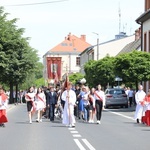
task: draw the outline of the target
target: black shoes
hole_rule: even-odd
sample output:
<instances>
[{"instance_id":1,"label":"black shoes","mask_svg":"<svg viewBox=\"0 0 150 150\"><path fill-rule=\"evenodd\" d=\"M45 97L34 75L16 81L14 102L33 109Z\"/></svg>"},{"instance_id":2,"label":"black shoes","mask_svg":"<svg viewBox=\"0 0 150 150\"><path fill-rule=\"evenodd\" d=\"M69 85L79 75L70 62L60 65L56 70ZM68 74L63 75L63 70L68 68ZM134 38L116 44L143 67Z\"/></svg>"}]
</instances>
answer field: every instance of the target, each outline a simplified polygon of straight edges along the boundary
<instances>
[{"instance_id":1,"label":"black shoes","mask_svg":"<svg viewBox=\"0 0 150 150\"><path fill-rule=\"evenodd\" d=\"M135 120L138 122L136 123L140 123L139 119Z\"/></svg>"},{"instance_id":2,"label":"black shoes","mask_svg":"<svg viewBox=\"0 0 150 150\"><path fill-rule=\"evenodd\" d=\"M3 124L0 124L0 127L5 127L5 124L1 123Z\"/></svg>"}]
</instances>

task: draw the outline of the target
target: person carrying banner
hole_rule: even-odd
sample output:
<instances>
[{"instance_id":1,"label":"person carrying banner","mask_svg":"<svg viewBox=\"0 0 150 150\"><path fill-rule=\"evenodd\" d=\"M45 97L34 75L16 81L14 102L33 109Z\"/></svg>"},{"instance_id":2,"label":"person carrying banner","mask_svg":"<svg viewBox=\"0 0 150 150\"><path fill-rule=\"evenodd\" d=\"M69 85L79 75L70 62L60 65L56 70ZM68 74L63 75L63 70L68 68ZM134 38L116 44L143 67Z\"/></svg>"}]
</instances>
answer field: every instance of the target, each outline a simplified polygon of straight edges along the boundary
<instances>
[{"instance_id":1,"label":"person carrying banner","mask_svg":"<svg viewBox=\"0 0 150 150\"><path fill-rule=\"evenodd\" d=\"M32 124L32 116L36 109L34 101L35 99L35 94L37 93L34 93L34 88L32 87L30 87L27 92L25 96L25 100L27 101L27 109L29 117L29 123Z\"/></svg>"},{"instance_id":2,"label":"person carrying banner","mask_svg":"<svg viewBox=\"0 0 150 150\"><path fill-rule=\"evenodd\" d=\"M65 103L63 113L63 118L62 123L66 125L66 126L75 127L75 122L74 111L74 107L76 100L76 96L75 92L71 89L72 87L72 85L69 81L67 84L66 90L63 92L61 97L64 102L65 100Z\"/></svg>"},{"instance_id":3,"label":"person carrying banner","mask_svg":"<svg viewBox=\"0 0 150 150\"><path fill-rule=\"evenodd\" d=\"M6 110L8 102L8 98L4 91L2 87L0 87L0 127L5 127L5 124L4 123L8 122L8 120L6 114Z\"/></svg>"},{"instance_id":4,"label":"person carrying banner","mask_svg":"<svg viewBox=\"0 0 150 150\"><path fill-rule=\"evenodd\" d=\"M97 89L94 93L94 97L96 101L95 104L96 108L96 112L97 124L101 124L100 119L101 121L102 109L104 108L105 104L105 95L103 91L102 92L101 87L100 83L97 87Z\"/></svg>"}]
</instances>

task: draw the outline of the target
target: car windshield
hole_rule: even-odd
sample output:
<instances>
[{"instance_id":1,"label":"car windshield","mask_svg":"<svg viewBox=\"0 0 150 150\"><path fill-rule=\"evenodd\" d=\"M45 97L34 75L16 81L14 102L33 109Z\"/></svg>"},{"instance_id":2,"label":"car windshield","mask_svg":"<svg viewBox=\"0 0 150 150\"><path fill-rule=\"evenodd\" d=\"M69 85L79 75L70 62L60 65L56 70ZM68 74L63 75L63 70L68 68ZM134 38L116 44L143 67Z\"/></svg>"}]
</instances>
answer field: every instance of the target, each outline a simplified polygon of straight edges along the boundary
<instances>
[{"instance_id":1,"label":"car windshield","mask_svg":"<svg viewBox=\"0 0 150 150\"><path fill-rule=\"evenodd\" d=\"M110 90L109 93L110 94L117 94L117 95L121 94L125 94L125 91L124 90L116 89L112 89L114 90Z\"/></svg>"}]
</instances>

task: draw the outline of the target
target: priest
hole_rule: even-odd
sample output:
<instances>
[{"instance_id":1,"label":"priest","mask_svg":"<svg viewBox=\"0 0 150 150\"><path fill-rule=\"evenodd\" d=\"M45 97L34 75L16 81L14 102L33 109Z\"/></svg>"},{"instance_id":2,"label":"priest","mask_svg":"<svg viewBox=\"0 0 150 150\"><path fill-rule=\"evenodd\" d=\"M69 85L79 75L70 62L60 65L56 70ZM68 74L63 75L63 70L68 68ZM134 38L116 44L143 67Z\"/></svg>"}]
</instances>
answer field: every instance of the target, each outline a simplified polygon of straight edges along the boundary
<instances>
[{"instance_id":1,"label":"priest","mask_svg":"<svg viewBox=\"0 0 150 150\"><path fill-rule=\"evenodd\" d=\"M72 85L69 81L67 84L66 90L63 92L61 97L62 99L65 103L63 113L63 118L62 123L66 125L66 126L75 127L75 122L74 111L74 107L76 100L76 95L74 91L72 89Z\"/></svg>"},{"instance_id":2,"label":"priest","mask_svg":"<svg viewBox=\"0 0 150 150\"><path fill-rule=\"evenodd\" d=\"M141 85L139 85L138 88L138 90L135 95L136 104L135 117L134 117L137 123L141 123L141 121L143 114L144 109L143 104L143 102L145 98L146 94L143 90L143 86Z\"/></svg>"}]
</instances>

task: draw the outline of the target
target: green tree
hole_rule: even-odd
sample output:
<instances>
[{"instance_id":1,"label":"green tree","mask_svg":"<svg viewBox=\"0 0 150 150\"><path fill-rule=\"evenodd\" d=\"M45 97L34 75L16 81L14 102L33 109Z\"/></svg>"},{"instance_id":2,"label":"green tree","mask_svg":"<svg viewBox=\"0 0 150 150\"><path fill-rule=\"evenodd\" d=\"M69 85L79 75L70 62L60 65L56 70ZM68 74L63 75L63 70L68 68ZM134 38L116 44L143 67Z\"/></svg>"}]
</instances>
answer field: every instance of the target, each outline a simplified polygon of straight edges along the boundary
<instances>
[{"instance_id":1,"label":"green tree","mask_svg":"<svg viewBox=\"0 0 150 150\"><path fill-rule=\"evenodd\" d=\"M97 77L97 78L96 81L97 79L97 84L99 83L105 88L110 85L113 85L115 81L114 82L115 77L114 70L114 57L111 57L107 56L102 59L98 60L95 67L96 67L95 74L97 74L96 78Z\"/></svg>"},{"instance_id":2,"label":"green tree","mask_svg":"<svg viewBox=\"0 0 150 150\"><path fill-rule=\"evenodd\" d=\"M69 76L69 80L74 84L76 84L80 79L84 78L84 75L80 73L75 73L70 75Z\"/></svg>"},{"instance_id":3,"label":"green tree","mask_svg":"<svg viewBox=\"0 0 150 150\"><path fill-rule=\"evenodd\" d=\"M100 84L106 88L106 86L112 84L110 85L114 84L114 77L115 79L114 70L114 57L111 57L108 56L104 57L104 58L97 61L92 60L86 63L84 67L85 72L86 74L85 76L89 85L90 86L94 86L94 87L98 84Z\"/></svg>"},{"instance_id":4,"label":"green tree","mask_svg":"<svg viewBox=\"0 0 150 150\"><path fill-rule=\"evenodd\" d=\"M37 67L37 63L39 60L36 50L30 47L28 42L28 38L23 38L22 36L24 32L24 29L18 29L16 25L15 26L17 19L9 20L7 20L7 13L4 13L4 11L2 7L0 7L0 22L1 20L0 29L0 59L0 73L1 71L0 78L0 82L4 82L10 86L10 103L12 103L13 95L13 86L17 87L16 88L16 93L17 95L18 85L24 82L28 76L34 73Z\"/></svg>"},{"instance_id":5,"label":"green tree","mask_svg":"<svg viewBox=\"0 0 150 150\"><path fill-rule=\"evenodd\" d=\"M146 81L150 80L150 53L134 50L136 51L132 51L132 52L120 55L119 56L115 58L115 74L122 78L124 82L133 82L136 84L136 88L139 82Z\"/></svg>"},{"instance_id":6,"label":"green tree","mask_svg":"<svg viewBox=\"0 0 150 150\"><path fill-rule=\"evenodd\" d=\"M95 60L91 60L87 62L87 64L86 62L84 66L85 76L87 82L90 87L95 86L97 83L97 81L96 81L98 77L99 76L95 73L96 69L96 61Z\"/></svg>"}]
</instances>

